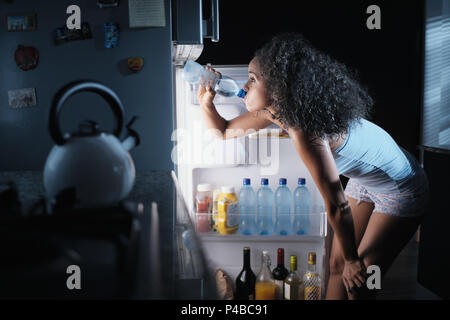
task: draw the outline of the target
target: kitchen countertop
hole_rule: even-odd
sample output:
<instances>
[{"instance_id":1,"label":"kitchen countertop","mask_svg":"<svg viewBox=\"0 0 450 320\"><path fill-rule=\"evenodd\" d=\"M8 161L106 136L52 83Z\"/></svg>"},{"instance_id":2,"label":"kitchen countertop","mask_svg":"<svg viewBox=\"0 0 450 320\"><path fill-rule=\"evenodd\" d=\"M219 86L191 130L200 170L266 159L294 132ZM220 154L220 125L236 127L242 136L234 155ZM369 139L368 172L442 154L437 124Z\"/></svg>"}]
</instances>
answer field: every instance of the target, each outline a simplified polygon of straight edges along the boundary
<instances>
[{"instance_id":1,"label":"kitchen countertop","mask_svg":"<svg viewBox=\"0 0 450 320\"><path fill-rule=\"evenodd\" d=\"M173 240L174 230L174 198L175 194L170 171L150 171L148 172L137 172L134 188L126 200L141 202L144 206L144 213L141 227L143 231L142 237L148 240L148 232L151 220L151 203L156 202L158 206L160 229L160 252L162 268L162 278L166 292L160 298L169 298L173 296L173 273L167 272L167 270L173 270L174 246ZM44 195L42 172L38 171L22 171L18 172L0 172L0 180L5 181L14 181L17 187L19 194L19 199L21 203L34 203L41 199ZM145 281L138 281L138 285L144 286ZM138 297L149 298L148 289L147 294ZM146 292L145 288L139 288L142 292Z\"/></svg>"}]
</instances>

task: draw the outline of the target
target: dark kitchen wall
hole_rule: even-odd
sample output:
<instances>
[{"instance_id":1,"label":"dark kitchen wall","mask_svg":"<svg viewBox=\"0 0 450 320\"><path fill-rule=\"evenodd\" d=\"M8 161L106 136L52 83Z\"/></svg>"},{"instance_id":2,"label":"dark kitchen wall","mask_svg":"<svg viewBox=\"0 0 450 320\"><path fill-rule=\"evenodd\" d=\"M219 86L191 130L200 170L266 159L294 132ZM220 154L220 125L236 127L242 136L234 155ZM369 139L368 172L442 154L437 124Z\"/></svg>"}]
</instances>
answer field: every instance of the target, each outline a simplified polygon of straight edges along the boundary
<instances>
[{"instance_id":1,"label":"dark kitchen wall","mask_svg":"<svg viewBox=\"0 0 450 320\"><path fill-rule=\"evenodd\" d=\"M424 0L413 1L399 0L355 0L337 1L333 0L297 1L279 0L274 2L225 0L220 2L220 43L205 42L205 48L198 61L203 64L210 63L215 65L230 64L248 64L257 49L278 32L291 31L301 32L318 48L359 71L364 84L368 86L375 101L375 107L371 119L390 133L400 145L418 156L417 146L420 138L420 122L422 67L422 41L424 9ZM377 4L381 10L381 30L369 30L366 26L366 21L369 16L366 11L371 4Z\"/></svg>"},{"instance_id":2,"label":"dark kitchen wall","mask_svg":"<svg viewBox=\"0 0 450 320\"><path fill-rule=\"evenodd\" d=\"M170 0L165 0L166 27L159 28L129 29L128 1L120 0L119 8L100 9L93 0L15 0L10 4L4 0L0 1L0 171L17 170L42 170L49 151L53 144L48 133L47 126L48 114L53 96L64 85L77 79L90 79L100 81L115 91L122 101L125 109L125 120L129 121L133 115L140 116L134 127L141 135L142 144L131 152L138 171L157 170L170 170L173 166L170 156L172 147L170 139L173 128L172 97ZM62 126L65 132L75 131L80 120L93 119L100 123L103 129L108 130L113 127L113 117L106 104L101 98L91 93L81 93L68 100L62 113ZM53 42L53 32L56 28L64 26L69 16L66 12L67 6L74 4L81 8L81 20L90 24L93 34L93 40L74 41L55 46ZM19 44L36 47L41 55L38 68L26 72L19 69L14 62L14 53ZM6 14L37 13L37 30L30 32L6 32ZM8 105L8 89L35 88L38 102L37 106L24 109L11 109ZM119 46L113 49L104 48L103 22L117 21L120 27ZM133 56L142 56L146 62L140 73L132 74L127 70L126 59Z\"/></svg>"}]
</instances>

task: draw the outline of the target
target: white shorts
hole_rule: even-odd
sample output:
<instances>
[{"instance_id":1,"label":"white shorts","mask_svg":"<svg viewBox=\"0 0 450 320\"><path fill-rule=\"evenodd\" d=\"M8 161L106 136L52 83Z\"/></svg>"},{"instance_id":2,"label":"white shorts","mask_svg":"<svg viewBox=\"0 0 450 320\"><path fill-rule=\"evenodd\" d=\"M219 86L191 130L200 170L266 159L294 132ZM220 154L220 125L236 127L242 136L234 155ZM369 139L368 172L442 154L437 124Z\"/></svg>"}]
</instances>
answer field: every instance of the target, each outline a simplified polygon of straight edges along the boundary
<instances>
[{"instance_id":1,"label":"white shorts","mask_svg":"<svg viewBox=\"0 0 450 320\"><path fill-rule=\"evenodd\" d=\"M406 217L416 217L425 214L427 205L429 198L429 194L428 181L425 174L421 172L411 178L411 188L407 188L403 191L385 193L370 191L360 184L354 179L350 179L345 189L345 194L349 197L353 198L359 201L363 201L375 204L374 212L380 212L395 216ZM416 187L420 185L420 189Z\"/></svg>"}]
</instances>

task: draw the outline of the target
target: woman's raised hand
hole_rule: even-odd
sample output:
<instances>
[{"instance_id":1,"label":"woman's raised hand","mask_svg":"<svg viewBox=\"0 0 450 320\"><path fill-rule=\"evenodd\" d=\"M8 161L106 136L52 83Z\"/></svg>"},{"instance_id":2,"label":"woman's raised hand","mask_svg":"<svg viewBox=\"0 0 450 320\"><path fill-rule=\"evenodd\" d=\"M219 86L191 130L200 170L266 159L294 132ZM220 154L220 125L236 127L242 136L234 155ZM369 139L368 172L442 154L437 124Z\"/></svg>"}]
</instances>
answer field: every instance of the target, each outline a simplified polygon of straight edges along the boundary
<instances>
[{"instance_id":1,"label":"woman's raised hand","mask_svg":"<svg viewBox=\"0 0 450 320\"><path fill-rule=\"evenodd\" d=\"M214 99L216 92L210 87L212 86L204 86L200 85L198 93L198 100L201 106L202 105L206 105L211 104Z\"/></svg>"},{"instance_id":2,"label":"woman's raised hand","mask_svg":"<svg viewBox=\"0 0 450 320\"><path fill-rule=\"evenodd\" d=\"M200 85L199 88L198 94L198 98L200 105L204 105L211 104L216 94L216 93L212 87L208 85L204 86ZM208 66L204 67L210 71L216 73L220 78L221 74L221 73Z\"/></svg>"}]
</instances>

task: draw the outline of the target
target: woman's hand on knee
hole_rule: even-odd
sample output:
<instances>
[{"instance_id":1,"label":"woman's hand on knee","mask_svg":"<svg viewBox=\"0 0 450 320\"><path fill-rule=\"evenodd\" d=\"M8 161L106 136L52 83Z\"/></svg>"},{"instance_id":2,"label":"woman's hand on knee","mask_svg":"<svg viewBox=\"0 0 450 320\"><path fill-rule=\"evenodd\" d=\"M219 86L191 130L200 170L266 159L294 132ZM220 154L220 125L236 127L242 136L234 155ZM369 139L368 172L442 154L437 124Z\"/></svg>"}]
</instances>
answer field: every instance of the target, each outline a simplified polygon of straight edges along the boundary
<instances>
[{"instance_id":1,"label":"woman's hand on knee","mask_svg":"<svg viewBox=\"0 0 450 320\"><path fill-rule=\"evenodd\" d=\"M362 288L366 283L367 275L365 265L361 259L356 259L358 260L345 261L344 265L343 274L342 272L343 281L347 291L351 294L356 288Z\"/></svg>"}]
</instances>

